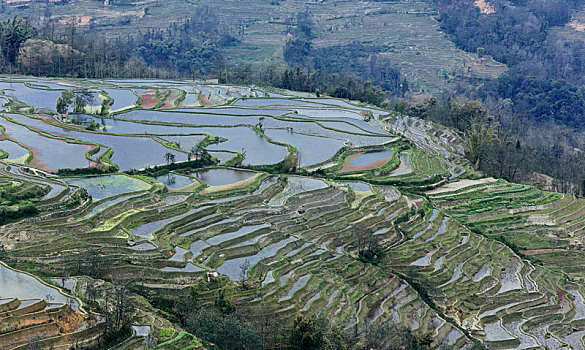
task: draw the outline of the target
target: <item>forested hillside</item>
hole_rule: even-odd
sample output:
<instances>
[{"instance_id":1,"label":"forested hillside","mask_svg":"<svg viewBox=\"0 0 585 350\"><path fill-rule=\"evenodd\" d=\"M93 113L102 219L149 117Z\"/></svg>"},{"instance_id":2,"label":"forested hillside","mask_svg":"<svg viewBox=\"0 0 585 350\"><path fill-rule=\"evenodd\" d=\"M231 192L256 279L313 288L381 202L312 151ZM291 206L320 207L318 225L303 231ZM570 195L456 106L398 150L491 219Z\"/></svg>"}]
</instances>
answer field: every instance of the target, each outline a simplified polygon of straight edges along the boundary
<instances>
[{"instance_id":1,"label":"forested hillside","mask_svg":"<svg viewBox=\"0 0 585 350\"><path fill-rule=\"evenodd\" d=\"M483 13L471 1L439 1L442 28L449 34L457 45L468 51L488 54L509 66L510 70L497 81L489 85L481 94L485 97L494 96L498 98L512 100L515 113L527 113L532 118L538 121L552 120L568 126L581 127L585 126L585 107L583 86L585 82L585 47L584 42L552 34L552 29L556 26L562 26L569 22L572 11L585 2L576 0L532 1L489 1L494 12L489 14Z\"/></svg>"},{"instance_id":2,"label":"forested hillside","mask_svg":"<svg viewBox=\"0 0 585 350\"><path fill-rule=\"evenodd\" d=\"M467 51L490 55L508 66L509 70L498 78L467 91L466 97L480 100L492 117L484 125L517 146L516 158L521 159L527 172L520 178L524 181L533 181L560 191L580 192L583 182L583 150L585 118L585 56L584 35L578 24L579 11L585 2L576 0L532 1L495 1L438 1L441 27L459 47ZM551 175L552 180L533 175L532 171Z\"/></svg>"}]
</instances>

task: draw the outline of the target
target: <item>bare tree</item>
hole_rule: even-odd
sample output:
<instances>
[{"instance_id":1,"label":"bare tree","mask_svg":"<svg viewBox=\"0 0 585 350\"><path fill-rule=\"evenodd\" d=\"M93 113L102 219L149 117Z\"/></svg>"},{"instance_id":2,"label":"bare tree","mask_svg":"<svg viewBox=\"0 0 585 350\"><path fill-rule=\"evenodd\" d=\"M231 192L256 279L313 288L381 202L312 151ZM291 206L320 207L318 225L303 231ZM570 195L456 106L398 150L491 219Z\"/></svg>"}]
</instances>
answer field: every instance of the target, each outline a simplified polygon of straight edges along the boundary
<instances>
[{"instance_id":1,"label":"bare tree","mask_svg":"<svg viewBox=\"0 0 585 350\"><path fill-rule=\"evenodd\" d=\"M106 295L105 315L106 317L106 326L104 330L104 335L108 333L114 333L119 331L131 322L131 315L132 307L130 299L130 291L131 281L122 279L116 279L112 281L112 288Z\"/></svg>"},{"instance_id":2,"label":"bare tree","mask_svg":"<svg viewBox=\"0 0 585 350\"><path fill-rule=\"evenodd\" d=\"M170 152L166 152L164 156L165 162L166 160L167 165L173 164L175 161L175 156L174 154Z\"/></svg>"},{"instance_id":3,"label":"bare tree","mask_svg":"<svg viewBox=\"0 0 585 350\"><path fill-rule=\"evenodd\" d=\"M358 250L358 256L368 262L376 264L381 257L383 253L383 249L378 240L374 235L371 229L363 225L357 225L354 232L356 239L356 246Z\"/></svg>"},{"instance_id":4,"label":"bare tree","mask_svg":"<svg viewBox=\"0 0 585 350\"><path fill-rule=\"evenodd\" d=\"M90 305L90 306L94 304L98 295L98 290L96 285L92 282L88 282L87 286L86 287L86 296L88 301L88 305Z\"/></svg>"},{"instance_id":5,"label":"bare tree","mask_svg":"<svg viewBox=\"0 0 585 350\"><path fill-rule=\"evenodd\" d=\"M195 160L199 159L200 155L202 154L203 148L199 143L192 147L190 151L192 155L193 155Z\"/></svg>"},{"instance_id":6,"label":"bare tree","mask_svg":"<svg viewBox=\"0 0 585 350\"><path fill-rule=\"evenodd\" d=\"M246 259L245 260L240 266L240 282L242 289L248 289L247 280L248 282L248 272L251 266L250 260Z\"/></svg>"},{"instance_id":7,"label":"bare tree","mask_svg":"<svg viewBox=\"0 0 585 350\"><path fill-rule=\"evenodd\" d=\"M43 348L40 343L40 342L42 339L40 335L36 335L32 337L26 346L25 350L40 350Z\"/></svg>"}]
</instances>

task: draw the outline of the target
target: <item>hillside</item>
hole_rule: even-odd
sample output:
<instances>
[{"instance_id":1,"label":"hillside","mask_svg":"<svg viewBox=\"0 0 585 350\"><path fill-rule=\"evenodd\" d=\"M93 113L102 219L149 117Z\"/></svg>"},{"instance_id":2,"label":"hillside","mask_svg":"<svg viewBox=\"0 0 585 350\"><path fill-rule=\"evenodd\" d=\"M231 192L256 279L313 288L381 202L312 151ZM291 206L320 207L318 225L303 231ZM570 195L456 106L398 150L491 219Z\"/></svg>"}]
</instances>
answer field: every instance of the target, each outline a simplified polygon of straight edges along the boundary
<instances>
[{"instance_id":1,"label":"hillside","mask_svg":"<svg viewBox=\"0 0 585 350\"><path fill-rule=\"evenodd\" d=\"M2 201L1 257L0 304L9 313L31 303L40 309L18 312L24 323L16 329L0 329L0 339L10 339L11 346L73 344L81 334L72 329L55 330L46 305L52 298L60 312L72 313L62 303L78 306L89 324L82 341L101 342L92 335L105 327L114 344L133 334L119 348L138 349L145 340L160 349L201 348L214 343L225 349L287 346L296 329L318 332L330 342L334 338L352 348L384 348L383 343L424 348L583 348L585 305L582 286L583 199L489 178L481 178L462 156L463 141L457 132L416 118L347 101L292 92L182 81L127 80L50 80L27 77L6 77L2 82L5 112L1 115L3 160L0 174ZM57 115L54 111L57 98L73 87L97 96L83 107L84 114ZM40 336L26 320L34 310L47 320L41 324L55 336ZM46 285L31 277L21 281L21 288L7 288L16 274L13 268L25 270L41 278ZM39 212L20 211L28 203ZM107 112L97 106L110 106Z\"/></svg>"},{"instance_id":2,"label":"hillside","mask_svg":"<svg viewBox=\"0 0 585 350\"><path fill-rule=\"evenodd\" d=\"M288 33L295 23L297 13L308 10L314 23L312 45L315 51L326 49L341 51L347 50L347 45L363 46L360 51L353 53L354 57L344 58L353 61L338 64L335 69L354 71L367 79L372 73L353 67L358 63L364 67L378 65L397 68L408 82L415 97L423 92L436 94L445 90L454 91L458 85L470 85L470 79L495 78L505 71L505 67L486 56L482 57L459 50L440 30L436 19L438 12L434 5L425 1L409 1L388 2L368 1L364 2L340 0L319 2L292 0L271 2L254 0L213 2L176 0L164 1L111 1L106 5L100 1L88 1L74 0L64 3L51 1L46 3L26 0L5 3L0 18L6 19L16 15L31 19L36 27L54 26L57 33L70 33L70 23L74 23L78 32L89 31L93 34L110 38L133 36L139 31L144 32L150 29L165 29L172 23L179 23L199 14L214 22L220 23L220 29L239 41L222 49L229 61L236 64L249 63L256 64L283 63L283 46ZM326 50L319 55L331 57Z\"/></svg>"}]
</instances>

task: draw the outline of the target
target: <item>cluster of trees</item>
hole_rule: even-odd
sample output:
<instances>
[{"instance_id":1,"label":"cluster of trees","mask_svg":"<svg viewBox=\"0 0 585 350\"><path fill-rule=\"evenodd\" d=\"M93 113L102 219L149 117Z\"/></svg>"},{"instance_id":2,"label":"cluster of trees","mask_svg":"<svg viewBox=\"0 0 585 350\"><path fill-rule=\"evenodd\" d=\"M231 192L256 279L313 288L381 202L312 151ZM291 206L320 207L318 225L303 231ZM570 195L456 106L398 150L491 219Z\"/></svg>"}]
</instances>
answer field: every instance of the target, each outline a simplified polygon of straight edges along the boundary
<instances>
[{"instance_id":1,"label":"cluster of trees","mask_svg":"<svg viewBox=\"0 0 585 350\"><path fill-rule=\"evenodd\" d=\"M36 206L32 203L28 202L21 202L16 205L6 206L8 205L0 205L0 225L1 225L27 217L33 216L37 214L38 210Z\"/></svg>"},{"instance_id":2,"label":"cluster of trees","mask_svg":"<svg viewBox=\"0 0 585 350\"><path fill-rule=\"evenodd\" d=\"M569 21L571 11L581 5L585 4L584 0L518 0L514 1L494 0L489 1L496 11L491 14L482 14L473 2L462 0L438 0L442 28L449 33L456 44L467 51L490 54L497 60L505 63L510 67L509 71L496 81L486 85L479 93L479 97L504 100L508 99L511 103L511 112L517 115L541 122L552 120L560 124L581 128L585 127L585 90L585 42L566 37L551 30L553 26L564 25Z\"/></svg>"},{"instance_id":3,"label":"cluster of trees","mask_svg":"<svg viewBox=\"0 0 585 350\"><path fill-rule=\"evenodd\" d=\"M306 70L324 72L329 76L341 73L355 78L359 77L358 81L369 80L383 89L399 96L403 96L408 89L408 85L398 69L385 57L379 54L387 49L378 45L368 45L356 43L319 48L313 48L311 41L313 37L312 30L313 25L312 14L306 10L298 13L286 39L283 52L285 61L292 67L301 67Z\"/></svg>"},{"instance_id":4,"label":"cluster of trees","mask_svg":"<svg viewBox=\"0 0 585 350\"><path fill-rule=\"evenodd\" d=\"M397 103L394 108L398 112L414 116L454 128L466 137L466 156L475 167L489 176L506 179L510 181L534 183L546 189L579 195L585 195L585 137L570 127L560 126L552 121L542 122L517 117L510 109L508 104L493 103L489 113L479 101L468 101L460 103L450 99L441 100L432 98L422 103L412 104L405 102Z\"/></svg>"},{"instance_id":5,"label":"cluster of trees","mask_svg":"<svg viewBox=\"0 0 585 350\"><path fill-rule=\"evenodd\" d=\"M93 78L104 78L145 77L150 78L193 77L219 75L221 82L238 83L249 83L348 98L382 106L389 91L402 95L408 89L408 85L391 63L377 54L384 48L350 45L324 49L313 49L311 45L313 21L309 11L299 13L284 46L284 58L289 65L263 65L259 66L228 64L221 50L237 42L241 32L222 25L214 12L207 7L201 7L201 14L187 20L171 24L167 29L154 29L125 38L106 39L91 33L78 33L73 22L67 30L57 30L51 23L36 31L27 21L17 17L0 23L0 41L2 52L0 63L0 73L18 73L45 76L63 76ZM63 108L68 100L64 96L61 101ZM102 109L107 113L106 106Z\"/></svg>"},{"instance_id":6,"label":"cluster of trees","mask_svg":"<svg viewBox=\"0 0 585 350\"><path fill-rule=\"evenodd\" d=\"M442 101L436 98L430 98L423 103L411 104L403 101L395 105L395 111L419 118L432 121L445 126L450 127L463 132L468 131L473 123L482 123L487 120L487 113L479 101L466 101L462 103L449 99Z\"/></svg>"},{"instance_id":7,"label":"cluster of trees","mask_svg":"<svg viewBox=\"0 0 585 350\"><path fill-rule=\"evenodd\" d=\"M28 189L24 190L19 186L11 184L0 186L0 225L26 217L33 216L39 212L35 204L47 191L39 187L35 186Z\"/></svg>"},{"instance_id":8,"label":"cluster of trees","mask_svg":"<svg viewBox=\"0 0 585 350\"><path fill-rule=\"evenodd\" d=\"M400 349L405 350L420 350L429 349L433 339L431 331L419 336L415 336L405 327L388 322L384 323L377 323L366 327L364 334L359 335L355 328L344 331L338 328L328 326L326 321L322 319L317 319L297 314L293 321L290 338L290 349L299 350L311 349L328 350L343 350L356 349L377 350L381 349L396 350Z\"/></svg>"},{"instance_id":9,"label":"cluster of trees","mask_svg":"<svg viewBox=\"0 0 585 350\"><path fill-rule=\"evenodd\" d=\"M286 39L283 53L285 61L292 66L301 66L305 64L311 53L312 27L314 25L311 13L307 10L298 13L296 17L296 25L290 31Z\"/></svg>"},{"instance_id":10,"label":"cluster of trees","mask_svg":"<svg viewBox=\"0 0 585 350\"><path fill-rule=\"evenodd\" d=\"M18 17L13 18L2 22L0 22L0 50L1 54L0 59L0 64L4 65L15 64L20 48L24 42L33 36L34 30L28 21Z\"/></svg>"},{"instance_id":11,"label":"cluster of trees","mask_svg":"<svg viewBox=\"0 0 585 350\"><path fill-rule=\"evenodd\" d=\"M467 129L472 137L493 140L487 144L480 143L483 155L479 158L478 167L495 176L501 175L516 181L525 180L534 181L534 173L541 173L551 177L540 177L539 183L548 189L585 195L585 132L585 42L564 35L562 31L553 30L553 26L562 26L568 22L572 11L585 4L585 0L489 0L496 12L483 15L473 2L461 0L438 0L441 25L457 45L470 52L485 53L508 65L509 70L497 80L487 83L478 91L468 91L468 96L480 99L494 119L484 125L478 124L474 130ZM477 162L477 154L471 157ZM497 138L491 137L495 130Z\"/></svg>"},{"instance_id":12,"label":"cluster of trees","mask_svg":"<svg viewBox=\"0 0 585 350\"><path fill-rule=\"evenodd\" d=\"M409 84L400 72L388 58L380 53L388 51L388 48L378 45L368 45L361 43L352 43L345 45L339 45L327 47L316 48L311 51L311 57L313 68L323 71L332 72L349 73L370 80L375 84L380 86L383 90L392 92L395 96L403 96L409 90Z\"/></svg>"},{"instance_id":13,"label":"cluster of trees","mask_svg":"<svg viewBox=\"0 0 585 350\"><path fill-rule=\"evenodd\" d=\"M229 27L220 25L214 12L207 7L202 7L193 18L171 24L167 29L154 29L138 33L132 37L109 39L90 33L80 33L76 28L75 22L71 22L66 29L56 27L52 22L37 30L26 20L17 17L0 23L0 72L40 75L102 78L111 77L145 77L149 78L192 77L215 73L222 58L220 49L227 47L238 41L236 31Z\"/></svg>"},{"instance_id":14,"label":"cluster of trees","mask_svg":"<svg viewBox=\"0 0 585 350\"><path fill-rule=\"evenodd\" d=\"M431 97L427 102L411 105L404 102L396 104L395 109L399 112L414 116L453 128L465 135L466 145L466 156L476 169L483 171L486 175L506 179L510 181L528 181L532 175L530 160L534 160L534 155L532 151L523 149L520 139L512 137L510 132L505 130L497 120L486 112L479 101L468 101L460 103L450 99L443 101Z\"/></svg>"},{"instance_id":15,"label":"cluster of trees","mask_svg":"<svg viewBox=\"0 0 585 350\"><path fill-rule=\"evenodd\" d=\"M131 45L142 59L150 66L164 68L193 76L198 76L216 72L217 64L222 60L220 49L232 45L238 41L232 30L221 24L216 13L208 7L204 6L198 10L198 14L190 19L172 24L166 30L158 29L153 29L132 39Z\"/></svg>"},{"instance_id":16,"label":"cluster of trees","mask_svg":"<svg viewBox=\"0 0 585 350\"><path fill-rule=\"evenodd\" d=\"M73 113L85 113L85 107L89 105L90 106L92 105L95 99L95 93L88 90L66 90L62 92L60 97L58 97L56 104L56 111L61 114L66 114L73 103Z\"/></svg>"},{"instance_id":17,"label":"cluster of trees","mask_svg":"<svg viewBox=\"0 0 585 350\"><path fill-rule=\"evenodd\" d=\"M355 228L354 234L356 239L355 243L358 253L358 257L363 261L367 263L377 264L382 258L384 253L383 247L380 244L378 239L374 235L374 231L369 228L365 226L360 225Z\"/></svg>"},{"instance_id":18,"label":"cluster of trees","mask_svg":"<svg viewBox=\"0 0 585 350\"><path fill-rule=\"evenodd\" d=\"M124 172L131 175L141 175L155 177L168 174L171 170L184 170L197 169L206 166L216 164L216 160L212 158L206 150L202 149L198 157L194 157L194 153L188 153L189 160L192 156L194 159L181 162L175 162L174 154L167 152L163 157L163 159L166 163L166 165L148 167L142 170L130 169Z\"/></svg>"},{"instance_id":19,"label":"cluster of trees","mask_svg":"<svg viewBox=\"0 0 585 350\"><path fill-rule=\"evenodd\" d=\"M336 73L319 70L311 70L295 67L280 66L271 64L256 68L248 65L224 67L220 75L220 83L245 84L253 84L261 86L269 86L286 89L315 93L319 96L325 94L335 97L357 100L383 107L387 107L387 93L380 87L369 81L364 82L361 78L351 73Z\"/></svg>"}]
</instances>

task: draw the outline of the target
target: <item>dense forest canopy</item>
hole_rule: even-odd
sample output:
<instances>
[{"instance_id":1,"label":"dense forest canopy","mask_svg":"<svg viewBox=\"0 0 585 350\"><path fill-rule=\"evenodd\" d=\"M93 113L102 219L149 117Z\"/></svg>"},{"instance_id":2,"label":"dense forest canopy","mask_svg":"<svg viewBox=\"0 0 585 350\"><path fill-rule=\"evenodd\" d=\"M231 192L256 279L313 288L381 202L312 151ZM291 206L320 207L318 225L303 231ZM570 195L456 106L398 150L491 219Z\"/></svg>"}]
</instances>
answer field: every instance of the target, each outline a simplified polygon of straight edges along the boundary
<instances>
[{"instance_id":1,"label":"dense forest canopy","mask_svg":"<svg viewBox=\"0 0 585 350\"><path fill-rule=\"evenodd\" d=\"M484 98L490 97L502 99L510 99L513 103L515 113L524 114L537 121L553 120L564 125L581 128L585 125L585 105L583 101L583 87L585 74L585 46L583 41L575 41L551 34L551 27L565 24L569 21L571 11L585 2L574 0L536 1L490 1L495 13L483 14L471 1L438 1L441 15L440 19L443 29L451 35L456 44L468 51L486 53L507 64L511 69L496 82L487 85L479 94Z\"/></svg>"},{"instance_id":2,"label":"dense forest canopy","mask_svg":"<svg viewBox=\"0 0 585 350\"><path fill-rule=\"evenodd\" d=\"M472 1L457 0L453 1L438 0L439 18L442 28L458 46L467 51L490 56L508 65L508 71L497 79L478 86L464 88L466 97L480 100L490 113L491 119L479 122L485 126L495 129L510 142L519 147L508 147L508 152L496 151L491 162L485 159L484 170L490 168L487 163L496 164L511 153L516 153L511 157L522 162L523 172L511 172L529 182L533 171L550 175L558 181L555 188L561 191L571 188L572 192L583 183L583 132L585 125L585 41L558 34L557 28L566 25L571 19L572 13L585 4L582 0L526 0L516 1L494 0L487 2L492 11L484 12ZM501 175L501 171L487 171L494 176ZM499 149L493 145L488 150ZM468 134L472 129L462 130Z\"/></svg>"}]
</instances>

